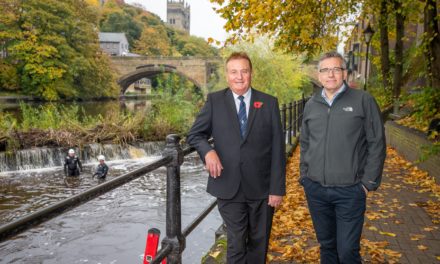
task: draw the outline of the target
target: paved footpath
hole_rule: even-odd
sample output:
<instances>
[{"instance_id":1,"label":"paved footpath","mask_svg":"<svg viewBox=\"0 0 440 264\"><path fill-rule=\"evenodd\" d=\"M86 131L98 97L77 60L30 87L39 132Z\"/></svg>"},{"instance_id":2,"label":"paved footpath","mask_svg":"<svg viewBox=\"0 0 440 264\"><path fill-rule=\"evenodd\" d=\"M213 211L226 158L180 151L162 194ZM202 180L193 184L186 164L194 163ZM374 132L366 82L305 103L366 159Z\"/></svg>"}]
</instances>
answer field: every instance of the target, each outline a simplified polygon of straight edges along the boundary
<instances>
[{"instance_id":1,"label":"paved footpath","mask_svg":"<svg viewBox=\"0 0 440 264\"><path fill-rule=\"evenodd\" d=\"M389 148L383 176L383 182L379 190L370 194L368 198L367 217L364 229L364 237L371 241L385 241L389 243L388 248L402 254L400 258L396 258L397 263L440 263L440 186L425 172L420 170L397 154L395 150Z\"/></svg>"},{"instance_id":2,"label":"paved footpath","mask_svg":"<svg viewBox=\"0 0 440 264\"><path fill-rule=\"evenodd\" d=\"M395 150L388 148L382 184L379 190L368 194L366 218L362 240L362 256L365 263L410 263L419 264L440 263L440 185L433 180L426 172L419 170L412 164L403 159ZM271 244L269 263L317 263L319 258L317 245L310 222L310 217L306 211L302 217L297 211L307 207L303 197L288 197L292 195L299 196L303 195L302 188L297 187L294 191L289 192L285 200L296 199L296 205L281 209L275 216L273 234ZM297 214L296 218L300 219L301 227L296 224L286 229L289 221L294 221L288 217L291 213ZM294 170L298 163L299 154L295 153L292 159L290 170ZM291 211L291 207L300 208L295 211ZM298 177L296 173L287 177ZM291 181L287 181L294 185L296 180Z\"/></svg>"}]
</instances>

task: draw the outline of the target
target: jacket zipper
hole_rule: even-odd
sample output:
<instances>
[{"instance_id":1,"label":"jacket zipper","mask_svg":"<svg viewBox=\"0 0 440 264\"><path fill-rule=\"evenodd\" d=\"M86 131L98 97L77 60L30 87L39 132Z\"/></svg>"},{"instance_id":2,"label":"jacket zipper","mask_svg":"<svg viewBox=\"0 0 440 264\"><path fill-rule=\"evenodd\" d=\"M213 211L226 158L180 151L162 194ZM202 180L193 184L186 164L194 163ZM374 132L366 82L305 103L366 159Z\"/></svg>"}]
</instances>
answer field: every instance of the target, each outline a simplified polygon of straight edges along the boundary
<instances>
[{"instance_id":1,"label":"jacket zipper","mask_svg":"<svg viewBox=\"0 0 440 264\"><path fill-rule=\"evenodd\" d=\"M326 183L326 162L328 146L327 142L328 134L329 119L330 117L331 106L327 105L328 106L327 115L327 119L326 126L324 146L325 146L324 153L324 163L323 172L324 180L323 178L324 184L325 187Z\"/></svg>"}]
</instances>

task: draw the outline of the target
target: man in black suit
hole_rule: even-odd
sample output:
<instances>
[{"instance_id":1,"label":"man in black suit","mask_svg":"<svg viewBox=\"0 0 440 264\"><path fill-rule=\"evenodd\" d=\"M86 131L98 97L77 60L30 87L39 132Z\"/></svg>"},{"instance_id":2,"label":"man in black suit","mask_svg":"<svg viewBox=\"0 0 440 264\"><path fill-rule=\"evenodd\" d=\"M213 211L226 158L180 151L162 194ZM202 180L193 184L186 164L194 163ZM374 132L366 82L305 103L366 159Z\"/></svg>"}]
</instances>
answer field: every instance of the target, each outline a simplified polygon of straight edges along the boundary
<instances>
[{"instance_id":1,"label":"man in black suit","mask_svg":"<svg viewBox=\"0 0 440 264\"><path fill-rule=\"evenodd\" d=\"M227 229L228 246L227 255L227 263L241 263L256 264L265 262L274 208L279 206L285 193L285 149L278 103L276 98L251 88L252 65L247 53L234 53L226 60L226 72L229 88L209 94L206 102L193 125L188 135L187 140L190 145L196 148L205 165L209 175L207 191L218 199L218 207ZM214 140L214 148L207 142L211 136Z\"/></svg>"}]
</instances>

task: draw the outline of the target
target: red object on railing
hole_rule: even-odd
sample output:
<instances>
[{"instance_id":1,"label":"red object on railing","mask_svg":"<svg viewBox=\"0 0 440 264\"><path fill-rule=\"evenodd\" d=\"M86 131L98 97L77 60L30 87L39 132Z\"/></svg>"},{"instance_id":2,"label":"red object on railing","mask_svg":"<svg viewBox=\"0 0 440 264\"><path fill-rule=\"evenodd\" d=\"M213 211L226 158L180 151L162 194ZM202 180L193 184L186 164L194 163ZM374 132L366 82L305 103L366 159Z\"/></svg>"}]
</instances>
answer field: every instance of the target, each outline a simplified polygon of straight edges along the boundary
<instances>
[{"instance_id":1,"label":"red object on railing","mask_svg":"<svg viewBox=\"0 0 440 264\"><path fill-rule=\"evenodd\" d=\"M160 230L159 230L155 228L152 228L148 230L145 252L144 253L144 257L143 264L149 264L153 260L156 255L159 243L160 234Z\"/></svg>"},{"instance_id":2,"label":"red object on railing","mask_svg":"<svg viewBox=\"0 0 440 264\"><path fill-rule=\"evenodd\" d=\"M146 245L146 246L144 254L143 264L150 264L151 262L154 258L156 256L159 243L160 234L160 230L159 230L155 228L152 228L148 230ZM162 264L166 264L166 257L162 262Z\"/></svg>"}]
</instances>

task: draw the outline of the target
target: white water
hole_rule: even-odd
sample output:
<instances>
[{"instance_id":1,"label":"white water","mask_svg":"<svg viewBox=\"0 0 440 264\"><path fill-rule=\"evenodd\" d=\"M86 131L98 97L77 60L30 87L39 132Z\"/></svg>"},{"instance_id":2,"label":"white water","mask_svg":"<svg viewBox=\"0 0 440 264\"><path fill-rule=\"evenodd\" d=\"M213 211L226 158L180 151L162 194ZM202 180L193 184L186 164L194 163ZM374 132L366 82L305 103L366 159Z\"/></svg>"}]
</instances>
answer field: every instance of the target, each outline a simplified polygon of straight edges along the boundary
<instances>
[{"instance_id":1,"label":"white water","mask_svg":"<svg viewBox=\"0 0 440 264\"><path fill-rule=\"evenodd\" d=\"M4 172L23 171L33 170L42 168L47 169L62 166L67 153L68 149L64 148L36 148L32 149L21 150L13 153L0 152L0 174ZM121 160L136 159L150 156L158 153L164 148L164 143L158 142L150 142L144 143L134 146L123 147L119 145L105 144L91 144L81 149L77 148L74 148L76 153L80 158L83 164L95 163L98 155L104 155L107 161L116 160Z\"/></svg>"},{"instance_id":2,"label":"white water","mask_svg":"<svg viewBox=\"0 0 440 264\"><path fill-rule=\"evenodd\" d=\"M149 228L158 228L162 233L162 239L165 233L166 187L166 171L164 167L139 178L24 233L0 244L0 263L142 263L146 235ZM92 157L100 148L95 148L87 160L80 178L66 180L60 166L0 173L0 225L15 220L29 213L81 192L100 183L90 177L97 162ZM196 155L192 154L186 158L181 170L182 229L191 222L209 203L213 198L205 192L207 176L202 164ZM216 208L189 236L183 258L183 264L200 263L201 258L213 243L215 231L222 221ZM110 171L107 180L145 165L160 155L163 145L154 147L157 151L152 155L144 156L142 150L136 149L131 153L136 159L119 159L108 161ZM120 157L114 154L113 158L122 157L128 151L121 151Z\"/></svg>"}]
</instances>

